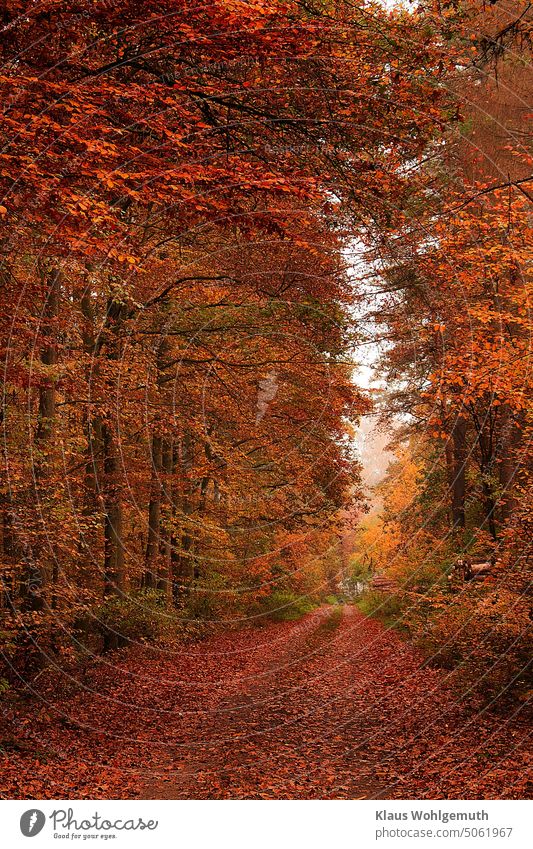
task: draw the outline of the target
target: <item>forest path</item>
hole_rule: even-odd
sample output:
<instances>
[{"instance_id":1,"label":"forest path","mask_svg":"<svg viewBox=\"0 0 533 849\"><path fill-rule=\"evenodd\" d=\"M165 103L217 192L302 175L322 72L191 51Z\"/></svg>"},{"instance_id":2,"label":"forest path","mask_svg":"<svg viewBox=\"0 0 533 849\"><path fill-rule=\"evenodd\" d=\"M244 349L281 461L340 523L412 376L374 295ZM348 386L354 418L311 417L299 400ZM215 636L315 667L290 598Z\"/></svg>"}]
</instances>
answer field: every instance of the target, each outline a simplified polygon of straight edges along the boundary
<instances>
[{"instance_id":1,"label":"forest path","mask_svg":"<svg viewBox=\"0 0 533 849\"><path fill-rule=\"evenodd\" d=\"M459 704L442 671L422 666L422 658L393 632L349 606L320 608L299 621L220 632L197 644L170 649L138 648L103 658L79 685L39 693L49 704L18 709L15 719L27 740L25 747L7 749L2 793L9 797L64 798L459 798L520 797L527 792L524 784L527 728L517 719L475 714L472 707Z\"/></svg>"},{"instance_id":2,"label":"forest path","mask_svg":"<svg viewBox=\"0 0 533 849\"><path fill-rule=\"evenodd\" d=\"M354 609L325 607L314 612L298 625L280 630L283 637L273 655L262 646L258 656L259 668L254 663L254 652L247 653L237 688L230 686L197 729L198 736L203 740L189 755L181 770L166 778L165 782L152 779L140 787L142 798L204 798L211 795L220 798L307 798L324 794L334 798L347 795L352 798L373 797L379 792L379 784L363 753L355 754L354 738L359 736L354 725L356 718L347 690L353 685L353 670L347 642L339 643L337 631L341 624L353 619Z\"/></svg>"}]
</instances>

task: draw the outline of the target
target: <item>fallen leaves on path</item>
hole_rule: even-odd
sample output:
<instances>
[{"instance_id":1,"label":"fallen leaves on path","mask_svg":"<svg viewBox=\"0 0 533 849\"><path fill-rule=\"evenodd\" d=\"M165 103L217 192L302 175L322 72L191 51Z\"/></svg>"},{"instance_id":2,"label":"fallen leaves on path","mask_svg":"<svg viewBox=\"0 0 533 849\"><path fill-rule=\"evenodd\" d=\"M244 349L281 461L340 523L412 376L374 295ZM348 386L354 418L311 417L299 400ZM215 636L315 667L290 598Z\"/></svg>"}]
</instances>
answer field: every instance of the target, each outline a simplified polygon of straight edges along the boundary
<instances>
[{"instance_id":1,"label":"fallen leaves on path","mask_svg":"<svg viewBox=\"0 0 533 849\"><path fill-rule=\"evenodd\" d=\"M39 684L37 696L3 712L3 743L2 794L4 798L265 798L520 798L527 794L528 728L520 713L504 717L477 711L448 686L445 672L423 666L421 657L395 633L349 607L319 609L297 623L283 623L219 633L198 644L162 649L139 647L104 657L80 679L54 678Z\"/></svg>"}]
</instances>

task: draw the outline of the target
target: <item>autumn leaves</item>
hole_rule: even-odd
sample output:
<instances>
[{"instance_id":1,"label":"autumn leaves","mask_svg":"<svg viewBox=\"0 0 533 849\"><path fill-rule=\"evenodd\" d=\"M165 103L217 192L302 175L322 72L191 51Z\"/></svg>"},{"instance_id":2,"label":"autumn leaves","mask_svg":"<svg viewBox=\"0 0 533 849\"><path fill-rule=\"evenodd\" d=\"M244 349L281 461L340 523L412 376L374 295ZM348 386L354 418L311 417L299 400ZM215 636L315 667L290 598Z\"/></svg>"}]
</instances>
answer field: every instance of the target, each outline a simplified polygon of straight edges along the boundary
<instances>
[{"instance_id":1,"label":"autumn leaves","mask_svg":"<svg viewBox=\"0 0 533 849\"><path fill-rule=\"evenodd\" d=\"M319 595L335 588L342 507L358 493L357 467L346 433L368 405L352 382L349 363L354 338L348 313L354 292L345 272L342 247L354 220L378 219L389 216L390 194L403 191L401 169L439 130L437 96L428 115L414 123L413 114L443 70L441 48L428 43L421 20L354 7L348 20L331 10L308 10L297 3L192 5L134 0L123 4L91 3L80 15L77 3L20 13L18 2L6 3L1 129L5 142L1 155L4 394L3 604L15 642L29 632L35 664L47 653L73 653L72 631L84 627L91 645L118 646L125 636L158 634L161 608L180 613L179 620L256 616L272 593ZM153 628L146 631L145 608L152 610Z\"/></svg>"}]
</instances>

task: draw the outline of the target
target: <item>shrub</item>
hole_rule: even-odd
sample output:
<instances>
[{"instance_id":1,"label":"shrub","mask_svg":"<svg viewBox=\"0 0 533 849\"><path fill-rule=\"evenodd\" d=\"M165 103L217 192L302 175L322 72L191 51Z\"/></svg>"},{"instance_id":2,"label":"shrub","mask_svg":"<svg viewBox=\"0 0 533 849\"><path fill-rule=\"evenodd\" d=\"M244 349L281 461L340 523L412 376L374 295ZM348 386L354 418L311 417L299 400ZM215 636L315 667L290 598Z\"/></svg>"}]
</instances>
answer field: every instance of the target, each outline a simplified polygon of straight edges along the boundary
<instances>
[{"instance_id":1,"label":"shrub","mask_svg":"<svg viewBox=\"0 0 533 849\"><path fill-rule=\"evenodd\" d=\"M105 647L109 648L124 645L129 642L158 640L174 636L179 628L180 622L176 614L168 610L166 594L156 590L138 590L127 595L108 598L104 603L92 609L86 619L92 620L94 630L100 630L104 636Z\"/></svg>"},{"instance_id":2,"label":"shrub","mask_svg":"<svg viewBox=\"0 0 533 849\"><path fill-rule=\"evenodd\" d=\"M332 594L330 595L329 595L324 598L324 602L329 605L337 605L339 604L339 600L337 596Z\"/></svg>"},{"instance_id":3,"label":"shrub","mask_svg":"<svg viewBox=\"0 0 533 849\"><path fill-rule=\"evenodd\" d=\"M222 574L212 573L194 581L188 589L183 614L185 620L196 620L202 622L226 621L236 615L238 599L236 593L230 587L227 580Z\"/></svg>"},{"instance_id":4,"label":"shrub","mask_svg":"<svg viewBox=\"0 0 533 849\"><path fill-rule=\"evenodd\" d=\"M388 627L402 627L404 624L402 620L402 611L399 596L374 590L367 590L357 602L357 605L364 615L375 617Z\"/></svg>"},{"instance_id":5,"label":"shrub","mask_svg":"<svg viewBox=\"0 0 533 849\"><path fill-rule=\"evenodd\" d=\"M274 621L293 621L298 619L310 612L318 605L308 596L299 596L288 590L276 590L260 602L257 613L260 617L264 617Z\"/></svg>"},{"instance_id":6,"label":"shrub","mask_svg":"<svg viewBox=\"0 0 533 849\"><path fill-rule=\"evenodd\" d=\"M52 613L45 611L27 611L16 614L7 613L4 617L4 626L0 634L3 648L0 661L0 677L15 685L30 679L48 664L49 658L69 650L68 641L68 627L59 627Z\"/></svg>"},{"instance_id":7,"label":"shrub","mask_svg":"<svg viewBox=\"0 0 533 849\"><path fill-rule=\"evenodd\" d=\"M485 589L463 594L441 611L434 611L420 640L421 647L434 663L454 670L454 677L461 688L474 691L488 701L518 695L528 687L527 676L531 661L530 650L531 626L528 603L524 598L504 588Z\"/></svg>"}]
</instances>

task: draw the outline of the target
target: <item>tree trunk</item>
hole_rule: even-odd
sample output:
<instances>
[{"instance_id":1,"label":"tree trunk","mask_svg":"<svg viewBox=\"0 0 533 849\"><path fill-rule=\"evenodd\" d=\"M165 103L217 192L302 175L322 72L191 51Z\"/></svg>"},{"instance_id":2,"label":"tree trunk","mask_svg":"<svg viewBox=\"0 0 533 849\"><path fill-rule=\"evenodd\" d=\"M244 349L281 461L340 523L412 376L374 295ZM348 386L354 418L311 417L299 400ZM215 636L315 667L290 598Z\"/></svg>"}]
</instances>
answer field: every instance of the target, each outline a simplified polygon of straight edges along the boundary
<instances>
[{"instance_id":1,"label":"tree trunk","mask_svg":"<svg viewBox=\"0 0 533 849\"><path fill-rule=\"evenodd\" d=\"M454 423L452 433L453 453L452 476L452 524L454 528L465 528L465 507L466 485L466 420L459 416Z\"/></svg>"},{"instance_id":2,"label":"tree trunk","mask_svg":"<svg viewBox=\"0 0 533 849\"><path fill-rule=\"evenodd\" d=\"M102 467L103 452L102 419L98 412L93 416L90 405L83 413L83 421L86 438L85 454L83 516L92 517L99 508L100 482ZM82 327L83 351L93 359L96 351L95 325L96 319L93 302L87 287L81 298L81 311L86 323ZM81 529L79 543L80 554L91 565L95 559L95 553L100 543L100 535L91 523L86 527ZM88 386L99 376L99 363L94 361L86 367L86 378Z\"/></svg>"},{"instance_id":3,"label":"tree trunk","mask_svg":"<svg viewBox=\"0 0 533 849\"><path fill-rule=\"evenodd\" d=\"M124 588L124 557L121 494L121 489L119 475L119 463L117 455L115 438L112 429L108 423L104 423L102 430L104 458L104 503L105 507L104 522L104 595L122 595Z\"/></svg>"},{"instance_id":4,"label":"tree trunk","mask_svg":"<svg viewBox=\"0 0 533 849\"><path fill-rule=\"evenodd\" d=\"M173 593L176 604L186 591L188 585L194 577L192 554L194 540L188 520L193 510L193 489L191 481L186 478L193 465L193 441L190 433L185 433L175 459L179 464L183 472L185 489L181 501L181 514L183 518L183 530L174 536L172 548L173 572Z\"/></svg>"},{"instance_id":5,"label":"tree trunk","mask_svg":"<svg viewBox=\"0 0 533 849\"><path fill-rule=\"evenodd\" d=\"M171 518L168 514L170 477L173 469L172 443L166 438L154 432L152 436L151 455L151 476L150 499L148 511L148 535L145 559L145 571L142 584L146 587L167 591L170 583L170 558L171 542L168 529ZM165 403L164 387L166 374L170 364L168 339L163 338L158 347L156 356L157 386L164 419ZM163 473L167 476L166 489L163 484ZM165 517L167 521L167 528L162 528L162 522ZM157 422L154 425L154 430L161 427ZM165 499L165 508L163 511L163 495Z\"/></svg>"},{"instance_id":6,"label":"tree trunk","mask_svg":"<svg viewBox=\"0 0 533 849\"><path fill-rule=\"evenodd\" d=\"M494 541L497 540L497 534L495 510L496 504L493 489L491 483L493 470L494 458L492 430L492 426L488 433L482 428L479 429L478 438L481 461L480 465L484 508L486 525Z\"/></svg>"},{"instance_id":7,"label":"tree trunk","mask_svg":"<svg viewBox=\"0 0 533 849\"><path fill-rule=\"evenodd\" d=\"M125 578L124 565L123 519L122 508L122 485L118 453L113 425L108 418L102 421L103 470L104 476L103 488L104 512L104 595L123 595ZM120 360L121 348L121 333L123 320L127 313L127 308L120 298L110 297L107 306L106 335L101 334L99 348L105 344L105 351L108 361L114 364ZM111 397L111 386L108 393Z\"/></svg>"},{"instance_id":8,"label":"tree trunk","mask_svg":"<svg viewBox=\"0 0 533 849\"><path fill-rule=\"evenodd\" d=\"M35 502L39 505L40 516L38 521L43 524L46 520L46 481L50 477L52 463L50 455L53 445L56 420L56 377L52 367L57 365L58 359L56 329L53 325L59 314L59 305L62 276L58 269L53 269L48 278L48 287L43 313L43 325L42 334L44 341L41 352L41 362L47 369L39 389L37 428L35 434L35 444L37 451L37 458L34 469ZM43 534L39 533L37 544L26 549L27 576L26 589L26 608L32 610L42 610L46 603L45 595L47 585L51 585L52 593L50 603L53 608L56 602L54 589L58 578L58 565L54 557L51 572L45 568L43 553L44 545Z\"/></svg>"},{"instance_id":9,"label":"tree trunk","mask_svg":"<svg viewBox=\"0 0 533 849\"><path fill-rule=\"evenodd\" d=\"M151 453L151 460L152 466L150 499L148 513L148 534L145 558L145 570L143 580L143 586L147 588L155 588L158 584L158 565L160 541L161 502L162 490L161 480L162 466L162 437L155 434L152 436Z\"/></svg>"},{"instance_id":10,"label":"tree trunk","mask_svg":"<svg viewBox=\"0 0 533 849\"><path fill-rule=\"evenodd\" d=\"M1 514L1 526L0 526L2 562L0 606L13 609L14 605L15 585L14 574L8 566L15 567L16 549L16 541L13 524L13 511L12 496L7 483L7 475L2 481L4 492L0 494ZM8 452L5 438L2 447L2 465L5 474L8 468ZM0 425L5 429L6 407L6 400L4 396L0 410Z\"/></svg>"},{"instance_id":11,"label":"tree trunk","mask_svg":"<svg viewBox=\"0 0 533 849\"><path fill-rule=\"evenodd\" d=\"M483 481L482 487L484 498L485 516L488 529L493 540L497 540L497 532L495 516L495 508L496 506L493 492L489 484L485 481Z\"/></svg>"},{"instance_id":12,"label":"tree trunk","mask_svg":"<svg viewBox=\"0 0 533 849\"><path fill-rule=\"evenodd\" d=\"M521 430L514 420L511 410L507 404L502 407L499 446L499 481L501 490L500 505L501 522L505 524L511 519L515 506L515 500L513 490L518 464L517 457L517 451L520 442Z\"/></svg>"},{"instance_id":13,"label":"tree trunk","mask_svg":"<svg viewBox=\"0 0 533 849\"><path fill-rule=\"evenodd\" d=\"M172 548L171 529L173 517L172 476L174 470L173 461L173 442L168 439L163 439L162 448L162 488L163 492L160 534L160 554L161 570L158 580L158 589L164 591L169 602L172 600L172 569L171 562Z\"/></svg>"},{"instance_id":14,"label":"tree trunk","mask_svg":"<svg viewBox=\"0 0 533 849\"><path fill-rule=\"evenodd\" d=\"M44 318L45 322L42 335L49 340L43 346L41 354L41 363L48 367L56 365L58 361L57 343L55 337L55 330L50 325L59 315L59 301L61 278L61 273L55 269L50 275L50 285L44 309ZM39 407L38 422L36 434L36 440L43 443L51 439L54 433L56 410L56 397L55 376L50 373L40 388L39 393Z\"/></svg>"}]
</instances>

